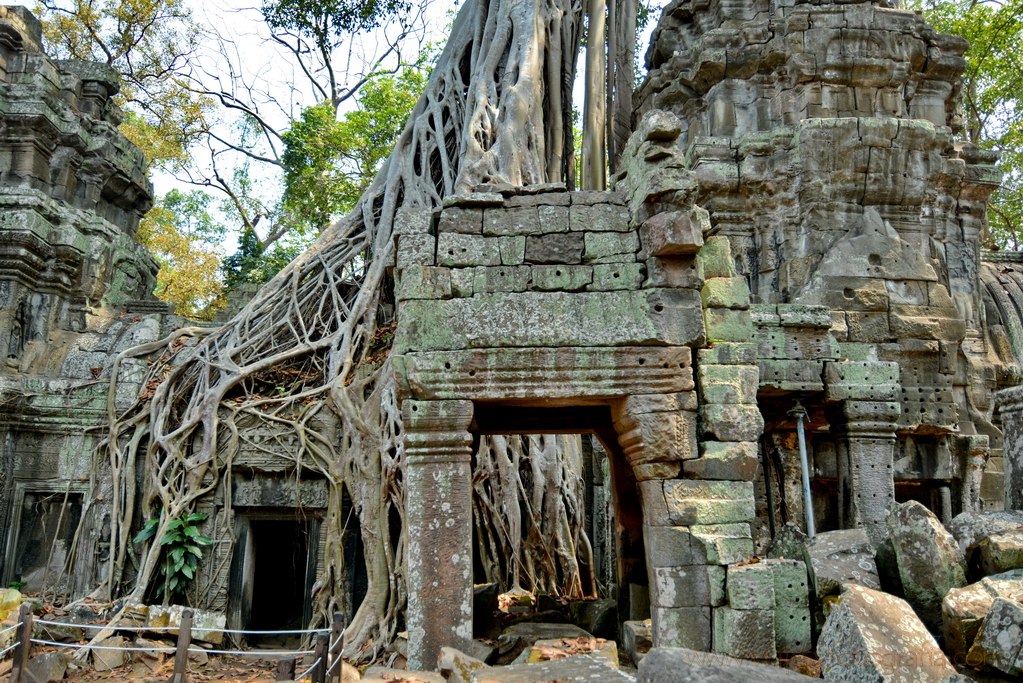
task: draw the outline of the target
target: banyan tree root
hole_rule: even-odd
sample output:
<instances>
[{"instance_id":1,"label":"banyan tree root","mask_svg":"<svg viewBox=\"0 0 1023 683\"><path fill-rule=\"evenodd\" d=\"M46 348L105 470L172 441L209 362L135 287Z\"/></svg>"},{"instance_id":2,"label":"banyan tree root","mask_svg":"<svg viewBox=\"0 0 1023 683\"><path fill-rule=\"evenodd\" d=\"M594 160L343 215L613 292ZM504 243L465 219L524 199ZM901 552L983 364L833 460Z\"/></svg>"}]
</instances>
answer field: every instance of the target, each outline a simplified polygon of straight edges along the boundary
<instances>
[{"instance_id":1,"label":"banyan tree root","mask_svg":"<svg viewBox=\"0 0 1023 683\"><path fill-rule=\"evenodd\" d=\"M329 481L326 561L313 597L319 624L344 603L339 589L345 569L340 530L348 513L358 515L368 572L368 593L351 620L346 636L346 654L367 656L390 644L401 621L405 602L401 422L388 355L390 335L377 323L393 295L386 276L393 249L392 228L400 207L438 207L443 197L486 181L525 184L562 180L571 168L571 90L580 31L579 0L470 0L460 11L428 85L393 152L355 209L255 295L252 301L227 324L207 336L178 345L151 366L143 395L127 410L111 419L109 434L101 448L114 481L110 537L114 545L112 569L98 593L142 600L157 571L161 548L156 542L140 553L133 573L131 537L141 515L159 515L158 540L169 525L229 478L242 426L256 421L293 433L295 448L281 455L295 470L317 472ZM531 492L544 498L531 509L569 528L573 520L551 509L560 503L548 483ZM568 546L554 549L570 582L576 581ZM327 438L314 426L328 415L338 423L337 439ZM481 510L496 529L509 511L494 507ZM519 551L518 576L540 573ZM144 486L138 497L132 484L139 472ZM351 500L351 511L341 509L344 498ZM521 535L512 544L528 544Z\"/></svg>"}]
</instances>

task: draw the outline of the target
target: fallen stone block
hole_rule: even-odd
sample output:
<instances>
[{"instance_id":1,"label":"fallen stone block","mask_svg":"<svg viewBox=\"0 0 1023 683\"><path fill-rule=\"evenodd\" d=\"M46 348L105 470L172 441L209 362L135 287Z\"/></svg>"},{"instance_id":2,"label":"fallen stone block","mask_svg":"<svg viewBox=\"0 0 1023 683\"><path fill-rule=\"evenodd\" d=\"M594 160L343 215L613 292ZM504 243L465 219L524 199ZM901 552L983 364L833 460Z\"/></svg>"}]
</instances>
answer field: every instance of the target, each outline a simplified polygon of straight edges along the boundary
<instances>
[{"instance_id":1,"label":"fallen stone block","mask_svg":"<svg viewBox=\"0 0 1023 683\"><path fill-rule=\"evenodd\" d=\"M224 635L222 631L226 626L226 617L225 613L198 609L193 609L192 630L192 640L204 642L213 645L219 645L223 643ZM182 613L186 608L180 605L153 605L147 606L141 605L136 608L146 613L146 627L160 630L154 630L155 634L161 636L169 634L176 635L181 622Z\"/></svg>"},{"instance_id":2,"label":"fallen stone block","mask_svg":"<svg viewBox=\"0 0 1023 683\"><path fill-rule=\"evenodd\" d=\"M438 659L438 669L446 678L449 683L469 683L472 673L489 667L485 662L470 656L457 649L449 647L442 647Z\"/></svg>"},{"instance_id":3,"label":"fallen stone block","mask_svg":"<svg viewBox=\"0 0 1023 683\"><path fill-rule=\"evenodd\" d=\"M987 536L1018 528L1023 527L1023 510L1008 510L1004 511L976 512L965 512L958 515L949 523L948 530L956 540L961 550L966 553L969 548Z\"/></svg>"},{"instance_id":4,"label":"fallen stone block","mask_svg":"<svg viewBox=\"0 0 1023 683\"><path fill-rule=\"evenodd\" d=\"M989 535L980 540L973 549L973 555L976 559L980 569L984 576L1002 573L1014 569L1023 568L1023 526L1017 528Z\"/></svg>"},{"instance_id":5,"label":"fallen stone block","mask_svg":"<svg viewBox=\"0 0 1023 683\"><path fill-rule=\"evenodd\" d=\"M638 665L653 646L651 623L649 619L644 621L625 621L622 627L622 651L629 656L634 664Z\"/></svg>"},{"instance_id":6,"label":"fallen stone block","mask_svg":"<svg viewBox=\"0 0 1023 683\"><path fill-rule=\"evenodd\" d=\"M850 682L883 681L900 681L920 683L941 683L945 677L957 674L933 637L906 601L879 591L852 584L847 586L825 622L817 646L825 680Z\"/></svg>"},{"instance_id":7,"label":"fallen stone block","mask_svg":"<svg viewBox=\"0 0 1023 683\"><path fill-rule=\"evenodd\" d=\"M970 666L991 668L1013 676L1023 676L1023 604L1014 600L995 598L974 643L967 656L967 662Z\"/></svg>"},{"instance_id":8,"label":"fallen stone block","mask_svg":"<svg viewBox=\"0 0 1023 683\"><path fill-rule=\"evenodd\" d=\"M739 610L762 610L771 609L775 606L774 576L771 565L763 563L729 566L727 570L726 587L727 600L729 607Z\"/></svg>"},{"instance_id":9,"label":"fallen stone block","mask_svg":"<svg viewBox=\"0 0 1023 683\"><path fill-rule=\"evenodd\" d=\"M995 599L1004 598L1023 602L1023 569L984 578L980 581L961 588L953 589L945 596L942 606L944 645L956 662L964 661Z\"/></svg>"},{"instance_id":10,"label":"fallen stone block","mask_svg":"<svg viewBox=\"0 0 1023 683\"><path fill-rule=\"evenodd\" d=\"M527 622L512 625L505 629L497 639L497 650L494 656L490 661L507 664L516 658L525 649L531 646L539 640L547 640L563 638L578 638L582 637L593 638L591 634L572 624L559 624Z\"/></svg>"},{"instance_id":11,"label":"fallen stone block","mask_svg":"<svg viewBox=\"0 0 1023 683\"><path fill-rule=\"evenodd\" d=\"M570 602L569 609L574 623L584 630L599 638L613 639L617 637L618 621L617 601L610 599L601 600L581 600Z\"/></svg>"},{"instance_id":12,"label":"fallen stone block","mask_svg":"<svg viewBox=\"0 0 1023 683\"><path fill-rule=\"evenodd\" d=\"M445 677L436 672L414 671L409 671L378 666L368 667L361 680L365 683L376 683L380 681L392 681L396 683L446 683Z\"/></svg>"},{"instance_id":13,"label":"fallen stone block","mask_svg":"<svg viewBox=\"0 0 1023 683\"><path fill-rule=\"evenodd\" d=\"M129 651L113 648L122 648L126 646L126 639L121 636L115 636L99 641L96 645L105 649L95 649L92 651L93 667L96 671L108 671L123 666L128 660Z\"/></svg>"},{"instance_id":14,"label":"fallen stone block","mask_svg":"<svg viewBox=\"0 0 1023 683\"><path fill-rule=\"evenodd\" d=\"M787 668L809 677L818 679L822 677L822 669L820 661L806 655L798 654L788 659Z\"/></svg>"},{"instance_id":15,"label":"fallen stone block","mask_svg":"<svg viewBox=\"0 0 1023 683\"><path fill-rule=\"evenodd\" d=\"M535 683L539 681L555 681L567 683L618 683L636 681L635 677L617 669L609 667L603 657L585 654L579 654L561 659L533 664L516 664L472 672L471 683Z\"/></svg>"},{"instance_id":16,"label":"fallen stone block","mask_svg":"<svg viewBox=\"0 0 1023 683\"><path fill-rule=\"evenodd\" d=\"M565 638L563 639L537 640L533 645L522 652L513 664L524 663L533 664L561 659L572 655L587 654L605 659L608 666L617 669L619 659L616 641L599 638Z\"/></svg>"},{"instance_id":17,"label":"fallen stone block","mask_svg":"<svg viewBox=\"0 0 1023 683\"><path fill-rule=\"evenodd\" d=\"M62 652L47 652L30 658L27 668L27 679L36 683L49 683L64 680L71 657L67 654Z\"/></svg>"},{"instance_id":18,"label":"fallen stone block","mask_svg":"<svg viewBox=\"0 0 1023 683\"><path fill-rule=\"evenodd\" d=\"M717 654L672 647L659 647L651 650L639 666L638 682L643 683L751 683L804 683L814 680L797 672Z\"/></svg>"},{"instance_id":19,"label":"fallen stone block","mask_svg":"<svg viewBox=\"0 0 1023 683\"><path fill-rule=\"evenodd\" d=\"M818 599L839 593L845 584L854 584L876 590L881 587L874 558L874 549L864 529L850 529L820 533L807 542L806 549L811 583Z\"/></svg>"},{"instance_id":20,"label":"fallen stone block","mask_svg":"<svg viewBox=\"0 0 1023 683\"><path fill-rule=\"evenodd\" d=\"M943 526L938 518L920 502L910 501L896 507L886 521L899 575L906 599L929 628L939 633L942 626L941 608L943 599L949 590L966 585L963 557L954 538Z\"/></svg>"}]
</instances>

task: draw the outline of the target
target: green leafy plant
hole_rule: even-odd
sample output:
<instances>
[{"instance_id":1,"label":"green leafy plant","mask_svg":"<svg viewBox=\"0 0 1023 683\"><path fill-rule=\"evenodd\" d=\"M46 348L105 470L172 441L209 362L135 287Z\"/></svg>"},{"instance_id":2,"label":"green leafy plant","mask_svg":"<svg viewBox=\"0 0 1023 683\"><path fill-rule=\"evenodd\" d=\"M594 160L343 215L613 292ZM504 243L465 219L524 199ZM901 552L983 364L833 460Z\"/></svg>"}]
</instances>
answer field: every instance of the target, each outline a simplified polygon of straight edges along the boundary
<instances>
[{"instance_id":1,"label":"green leafy plant","mask_svg":"<svg viewBox=\"0 0 1023 683\"><path fill-rule=\"evenodd\" d=\"M204 513L193 513L171 521L159 542L163 548L160 566L160 573L163 579L162 592L165 600L183 595L189 583L193 580L202 557L203 548L212 544L212 539L202 534L199 529L199 525L208 518ZM150 517L134 539L135 544L142 543L154 537L160 525L160 517Z\"/></svg>"},{"instance_id":2,"label":"green leafy plant","mask_svg":"<svg viewBox=\"0 0 1023 683\"><path fill-rule=\"evenodd\" d=\"M13 580L8 583L8 588L19 591L25 586L26 582L22 580Z\"/></svg>"}]
</instances>

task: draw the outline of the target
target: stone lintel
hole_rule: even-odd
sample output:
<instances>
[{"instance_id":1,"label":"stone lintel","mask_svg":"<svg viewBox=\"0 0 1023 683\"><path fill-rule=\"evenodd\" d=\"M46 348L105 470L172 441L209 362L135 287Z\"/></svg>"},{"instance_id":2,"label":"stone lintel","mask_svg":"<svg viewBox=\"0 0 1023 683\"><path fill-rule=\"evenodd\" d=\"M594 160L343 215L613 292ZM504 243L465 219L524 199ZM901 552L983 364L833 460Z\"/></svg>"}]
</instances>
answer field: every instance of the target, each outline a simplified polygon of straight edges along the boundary
<instances>
[{"instance_id":1,"label":"stone lintel","mask_svg":"<svg viewBox=\"0 0 1023 683\"><path fill-rule=\"evenodd\" d=\"M518 400L542 399L549 404L618 398L638 394L670 394L693 391L694 385L691 363L691 350L687 347L619 347L613 348L579 347L549 348L497 349L409 353L395 358L399 390L402 395L423 399Z\"/></svg>"}]
</instances>

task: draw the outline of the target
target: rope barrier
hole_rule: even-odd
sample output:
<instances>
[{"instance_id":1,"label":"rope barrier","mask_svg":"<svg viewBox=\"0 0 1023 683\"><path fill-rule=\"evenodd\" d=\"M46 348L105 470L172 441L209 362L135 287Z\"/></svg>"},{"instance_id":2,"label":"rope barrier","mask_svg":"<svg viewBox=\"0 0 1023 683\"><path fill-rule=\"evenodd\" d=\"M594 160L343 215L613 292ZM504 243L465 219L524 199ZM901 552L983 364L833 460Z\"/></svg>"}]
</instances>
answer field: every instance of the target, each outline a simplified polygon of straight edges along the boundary
<instances>
[{"instance_id":1,"label":"rope barrier","mask_svg":"<svg viewBox=\"0 0 1023 683\"><path fill-rule=\"evenodd\" d=\"M6 628L0 631L0 636L16 630L22 626L24 622L19 622L12 626Z\"/></svg>"},{"instance_id":2,"label":"rope barrier","mask_svg":"<svg viewBox=\"0 0 1023 683\"><path fill-rule=\"evenodd\" d=\"M15 649L20 643L16 642L0 651L0 658L2 658Z\"/></svg>"},{"instance_id":3,"label":"rope barrier","mask_svg":"<svg viewBox=\"0 0 1023 683\"><path fill-rule=\"evenodd\" d=\"M294 680L298 681L306 677L321 663L321 659L317 659L306 671L301 674L296 676Z\"/></svg>"},{"instance_id":4,"label":"rope barrier","mask_svg":"<svg viewBox=\"0 0 1023 683\"><path fill-rule=\"evenodd\" d=\"M32 638L31 643L57 647L64 647L72 649L87 649L113 651L142 652L150 652L148 653L161 652L172 653L176 651L176 647L144 647L110 646L82 644L64 643L40 639Z\"/></svg>"},{"instance_id":5,"label":"rope barrier","mask_svg":"<svg viewBox=\"0 0 1023 683\"><path fill-rule=\"evenodd\" d=\"M179 630L177 626L126 626L103 624L82 624L36 619L34 623L40 625L44 625L79 628L97 630L110 629L129 632L166 632ZM308 629L256 631L193 627L193 633L218 633L238 635L296 635L329 633L330 629Z\"/></svg>"},{"instance_id":6,"label":"rope barrier","mask_svg":"<svg viewBox=\"0 0 1023 683\"><path fill-rule=\"evenodd\" d=\"M329 677L333 674L335 670L341 663L343 661L341 656L336 656L331 664L328 668L326 672L326 676Z\"/></svg>"},{"instance_id":7,"label":"rope barrier","mask_svg":"<svg viewBox=\"0 0 1023 683\"><path fill-rule=\"evenodd\" d=\"M222 650L198 648L193 648L189 647L189 652L223 655L228 655L258 657L277 657L284 656L313 654L314 650L292 651L280 651L258 650L243 651L235 650Z\"/></svg>"}]
</instances>

